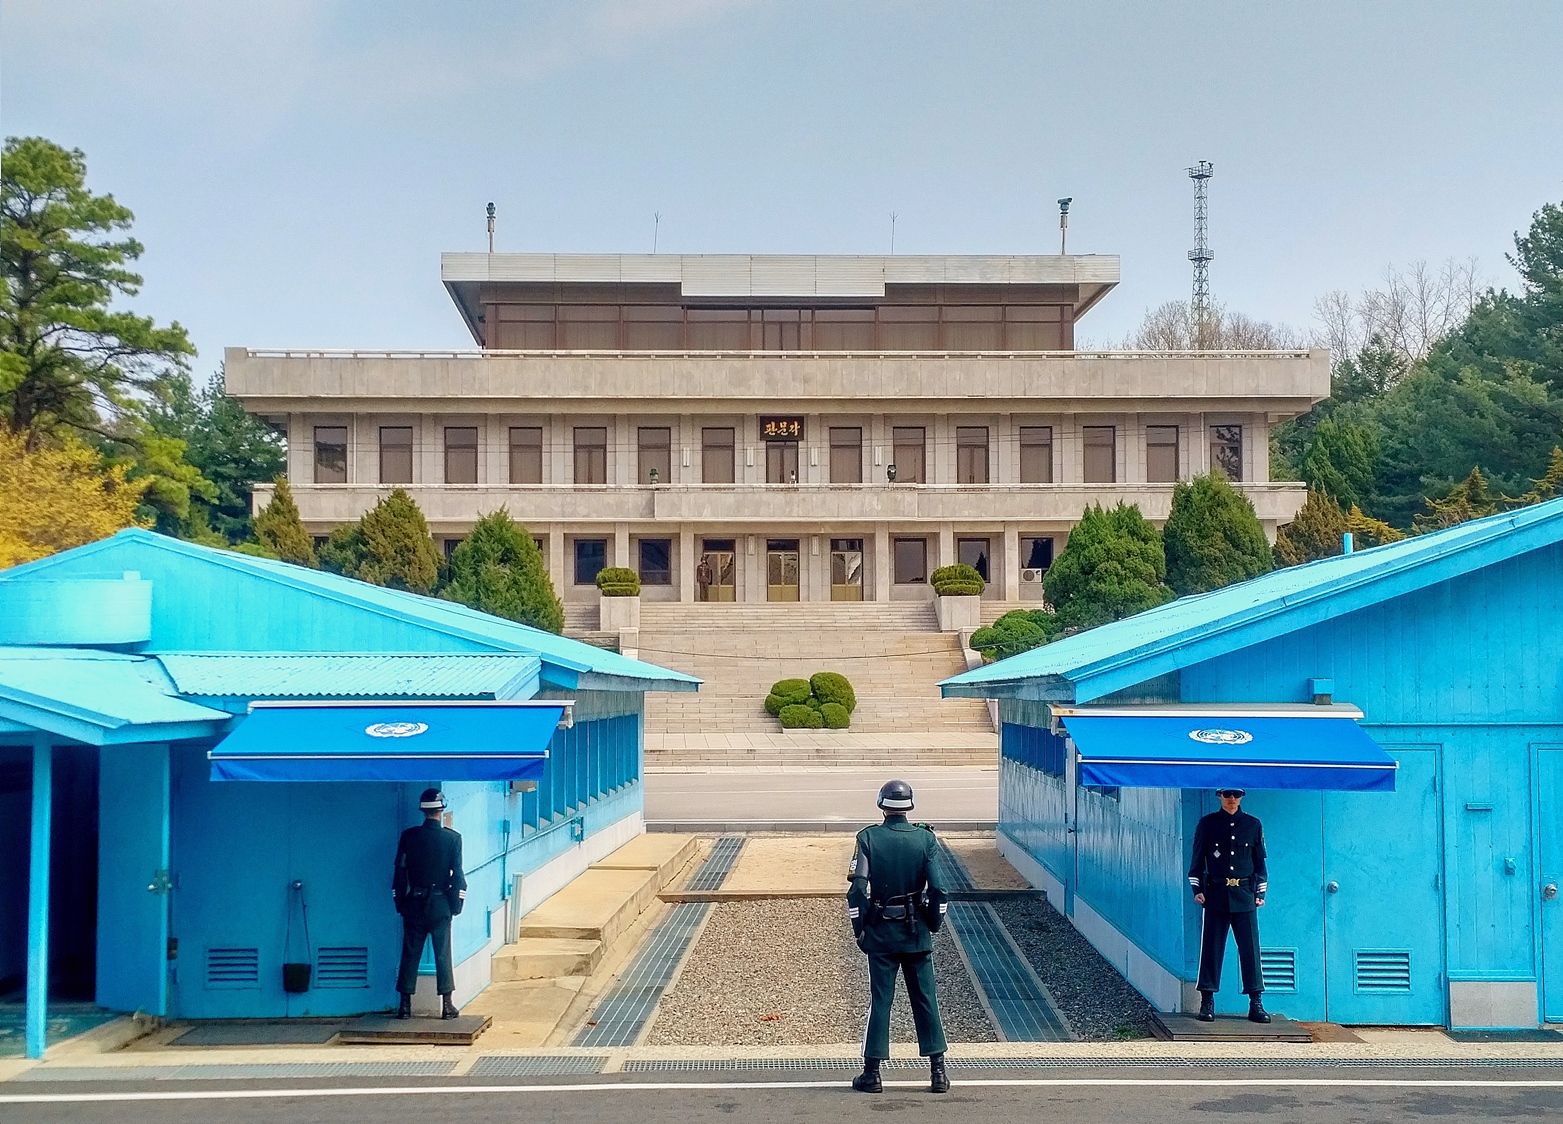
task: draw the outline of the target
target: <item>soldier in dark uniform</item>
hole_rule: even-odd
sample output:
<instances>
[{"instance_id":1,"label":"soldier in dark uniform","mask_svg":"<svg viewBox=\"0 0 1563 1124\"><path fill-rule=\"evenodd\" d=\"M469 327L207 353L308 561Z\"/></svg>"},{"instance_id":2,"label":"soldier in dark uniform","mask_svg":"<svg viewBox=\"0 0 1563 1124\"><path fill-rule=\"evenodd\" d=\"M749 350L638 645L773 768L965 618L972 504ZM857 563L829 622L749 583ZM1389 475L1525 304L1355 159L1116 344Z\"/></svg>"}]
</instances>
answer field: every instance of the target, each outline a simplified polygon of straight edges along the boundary
<instances>
[{"instance_id":1,"label":"soldier in dark uniform","mask_svg":"<svg viewBox=\"0 0 1563 1124\"><path fill-rule=\"evenodd\" d=\"M855 1091L882 1092L880 1063L890 1056L889 1023L897 973L904 974L922 1056L930 1057L931 1092L942 1093L950 1088L945 1063L946 1041L938 1010L932 959L933 935L941 927L947 908L947 896L936 859L938 845L931 828L907 822L906 813L914 808L911 785L895 779L882 786L877 803L885 818L882 824L859 831L849 869L848 915L859 947L868 955L871 1004L863 1047L864 1071L852 1081Z\"/></svg>"},{"instance_id":2,"label":"soldier in dark uniform","mask_svg":"<svg viewBox=\"0 0 1563 1124\"><path fill-rule=\"evenodd\" d=\"M1261 821L1239 809L1245 791L1236 787L1217 790L1223 809L1203 816L1196 827L1188 876L1196 901L1204 908L1198 984L1202 1002L1197 1018L1202 1021L1214 1020L1214 993L1219 991L1228 929L1232 932L1239 951L1243 989L1250 998L1249 1020L1262 1024L1272 1021L1262 1006L1263 979L1260 972L1257 909L1263 906L1267 888L1266 852Z\"/></svg>"},{"instance_id":3,"label":"soldier in dark uniform","mask_svg":"<svg viewBox=\"0 0 1563 1124\"><path fill-rule=\"evenodd\" d=\"M451 998L454 990L451 942L451 919L462 911L467 886L462 869L461 835L440 823L445 804L441 791L430 788L422 793L419 806L425 816L422 825L401 832L393 870L393 900L403 923L403 942L397 984L401 997L397 1018L411 1018L411 998L416 989L418 969L426 940L432 939L438 991L442 998L442 1019L453 1019L460 1015Z\"/></svg>"}]
</instances>

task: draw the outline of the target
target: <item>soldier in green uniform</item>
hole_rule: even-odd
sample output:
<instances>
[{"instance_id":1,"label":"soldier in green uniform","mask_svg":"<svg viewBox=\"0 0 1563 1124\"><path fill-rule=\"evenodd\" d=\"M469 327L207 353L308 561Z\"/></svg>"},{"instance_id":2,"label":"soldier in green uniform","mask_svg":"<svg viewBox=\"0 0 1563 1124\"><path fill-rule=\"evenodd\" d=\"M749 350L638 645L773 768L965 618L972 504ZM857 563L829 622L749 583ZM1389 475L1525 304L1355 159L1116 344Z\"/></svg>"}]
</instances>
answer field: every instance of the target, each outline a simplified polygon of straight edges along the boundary
<instances>
[{"instance_id":1,"label":"soldier in green uniform","mask_svg":"<svg viewBox=\"0 0 1563 1124\"><path fill-rule=\"evenodd\" d=\"M858 833L849 869L848 913L858 945L868 956L871 1002L863 1049L864 1071L851 1083L856 1091L881 1093L880 1063L890 1056L889 1023L897 973L904 975L922 1055L930 1058L931 1092L944 1093L950 1088L945 1062L946 1041L938 1010L932 957L933 935L940 928L947 910L947 897L936 858L938 844L930 827L909 823L905 814L914 808L912 787L904 781L892 780L881 788L877 802L885 820Z\"/></svg>"}]
</instances>

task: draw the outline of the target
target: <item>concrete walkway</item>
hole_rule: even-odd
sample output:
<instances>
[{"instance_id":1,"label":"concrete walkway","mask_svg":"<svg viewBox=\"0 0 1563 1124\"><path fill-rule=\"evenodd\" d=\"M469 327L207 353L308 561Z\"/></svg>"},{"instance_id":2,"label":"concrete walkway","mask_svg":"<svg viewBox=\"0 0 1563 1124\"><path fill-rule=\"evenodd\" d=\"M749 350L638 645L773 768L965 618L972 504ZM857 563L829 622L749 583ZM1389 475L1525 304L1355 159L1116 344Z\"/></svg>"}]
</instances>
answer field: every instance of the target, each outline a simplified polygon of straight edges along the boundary
<instances>
[{"instance_id":1,"label":"concrete walkway","mask_svg":"<svg viewBox=\"0 0 1563 1124\"><path fill-rule=\"evenodd\" d=\"M914 819L942 825L993 825L997 818L998 767L884 768L763 768L647 771L644 782L648 825L712 825L699 830L752 829L760 825L808 824L815 832L833 825L855 828L878 820L875 801L880 785L896 776L913 784L918 803Z\"/></svg>"}]
</instances>

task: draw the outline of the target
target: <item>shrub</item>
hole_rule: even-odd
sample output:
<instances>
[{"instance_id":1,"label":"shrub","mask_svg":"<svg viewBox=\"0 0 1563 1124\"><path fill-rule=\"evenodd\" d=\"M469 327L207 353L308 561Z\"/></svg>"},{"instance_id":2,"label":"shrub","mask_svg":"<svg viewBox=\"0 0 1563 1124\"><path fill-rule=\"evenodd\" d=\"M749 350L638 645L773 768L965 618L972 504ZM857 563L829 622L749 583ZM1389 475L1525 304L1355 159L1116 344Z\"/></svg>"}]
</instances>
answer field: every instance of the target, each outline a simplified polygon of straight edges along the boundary
<instances>
[{"instance_id":1,"label":"shrub","mask_svg":"<svg viewBox=\"0 0 1563 1124\"><path fill-rule=\"evenodd\" d=\"M814 729L823 728L824 720L819 712L804 704L791 704L781 708L778 717L783 729Z\"/></svg>"},{"instance_id":2,"label":"shrub","mask_svg":"<svg viewBox=\"0 0 1563 1124\"><path fill-rule=\"evenodd\" d=\"M778 716L782 708L789 705L806 705L811 695L810 686L807 680L794 678L777 681L772 687L764 703L766 711L774 717Z\"/></svg>"},{"instance_id":3,"label":"shrub","mask_svg":"<svg viewBox=\"0 0 1563 1124\"><path fill-rule=\"evenodd\" d=\"M1292 566L1341 554L1343 549L1342 537L1347 528L1346 517L1334 499L1322 492L1310 490L1306 501L1294 519L1279 529L1273 551L1278 566Z\"/></svg>"},{"instance_id":4,"label":"shrub","mask_svg":"<svg viewBox=\"0 0 1563 1124\"><path fill-rule=\"evenodd\" d=\"M356 523L337 527L317 555L323 568L377 585L424 594L431 593L439 573L440 553L433 541L423 514L409 494L399 487L381 500Z\"/></svg>"},{"instance_id":5,"label":"shrub","mask_svg":"<svg viewBox=\"0 0 1563 1124\"><path fill-rule=\"evenodd\" d=\"M563 630L563 608L554 590L541 553L525 527L513 521L504 509L480 517L469 536L454 549L449 566L449 579L439 596L478 610L557 634Z\"/></svg>"},{"instance_id":6,"label":"shrub","mask_svg":"<svg viewBox=\"0 0 1563 1124\"><path fill-rule=\"evenodd\" d=\"M1137 506L1121 503L1109 510L1098 505L1088 507L1044 579L1047 596L1064 628L1077 631L1121 619L1172 600L1175 595L1165 584L1166 568L1161 533L1144 518Z\"/></svg>"},{"instance_id":7,"label":"shrub","mask_svg":"<svg viewBox=\"0 0 1563 1124\"><path fill-rule=\"evenodd\" d=\"M253 518L252 527L256 542L263 550L262 557L269 557L311 568L317 567L312 537L304 526L286 478L280 477L275 480L275 491L267 506Z\"/></svg>"},{"instance_id":8,"label":"shrub","mask_svg":"<svg viewBox=\"0 0 1563 1124\"><path fill-rule=\"evenodd\" d=\"M930 582L936 594L942 596L979 595L983 592L986 582L975 568L963 563L936 568L930 576Z\"/></svg>"},{"instance_id":9,"label":"shrub","mask_svg":"<svg viewBox=\"0 0 1563 1124\"><path fill-rule=\"evenodd\" d=\"M602 595L610 597L624 597L637 596L641 593L639 574L632 569L621 567L606 567L597 574L596 583Z\"/></svg>"},{"instance_id":10,"label":"shrub","mask_svg":"<svg viewBox=\"0 0 1563 1124\"><path fill-rule=\"evenodd\" d=\"M825 728L832 729L845 729L850 727L850 714L847 708L839 703L827 702L820 707L820 714Z\"/></svg>"},{"instance_id":11,"label":"shrub","mask_svg":"<svg viewBox=\"0 0 1563 1124\"><path fill-rule=\"evenodd\" d=\"M1032 610L1013 610L998 618L993 625L975 630L969 645L990 660L1004 659L1052 641L1060 634L1061 626L1055 614L1045 609Z\"/></svg>"},{"instance_id":12,"label":"shrub","mask_svg":"<svg viewBox=\"0 0 1563 1124\"><path fill-rule=\"evenodd\" d=\"M1176 484L1171 511L1162 532L1168 585L1180 596L1204 593L1259 576L1275 568L1271 550L1251 503L1219 473L1210 472Z\"/></svg>"},{"instance_id":13,"label":"shrub","mask_svg":"<svg viewBox=\"0 0 1563 1124\"><path fill-rule=\"evenodd\" d=\"M811 693L823 704L838 704L844 707L849 714L856 708L857 702L852 686L845 676L834 672L819 672L812 676L808 682Z\"/></svg>"}]
</instances>

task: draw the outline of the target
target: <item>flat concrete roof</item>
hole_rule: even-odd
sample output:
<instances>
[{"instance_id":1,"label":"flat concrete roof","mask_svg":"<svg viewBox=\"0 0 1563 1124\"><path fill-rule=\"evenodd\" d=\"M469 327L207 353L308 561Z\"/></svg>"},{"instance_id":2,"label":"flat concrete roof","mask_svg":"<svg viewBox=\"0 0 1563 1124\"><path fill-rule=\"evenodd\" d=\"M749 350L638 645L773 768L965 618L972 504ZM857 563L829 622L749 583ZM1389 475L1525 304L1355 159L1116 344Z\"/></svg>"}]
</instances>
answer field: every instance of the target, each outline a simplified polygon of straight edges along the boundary
<instances>
[{"instance_id":1,"label":"flat concrete roof","mask_svg":"<svg viewBox=\"0 0 1563 1124\"><path fill-rule=\"evenodd\" d=\"M1119 258L1114 255L750 255L480 253L442 253L441 277L470 326L476 323L479 286L497 283L637 284L679 285L683 297L712 299L787 298L839 300L883 298L888 285L1066 285L1080 288L1074 304L1076 318L1099 300L1120 280Z\"/></svg>"}]
</instances>

